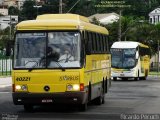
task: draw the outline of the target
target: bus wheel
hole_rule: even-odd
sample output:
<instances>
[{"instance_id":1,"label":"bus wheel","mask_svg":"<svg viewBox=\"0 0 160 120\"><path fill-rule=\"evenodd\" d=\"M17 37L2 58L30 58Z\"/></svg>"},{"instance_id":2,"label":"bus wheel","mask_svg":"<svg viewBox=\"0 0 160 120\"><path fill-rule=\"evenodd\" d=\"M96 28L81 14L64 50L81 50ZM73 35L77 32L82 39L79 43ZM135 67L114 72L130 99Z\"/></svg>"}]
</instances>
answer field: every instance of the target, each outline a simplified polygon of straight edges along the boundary
<instances>
[{"instance_id":1,"label":"bus wheel","mask_svg":"<svg viewBox=\"0 0 160 120\"><path fill-rule=\"evenodd\" d=\"M123 81L127 81L129 79L127 78L122 78Z\"/></svg>"},{"instance_id":2,"label":"bus wheel","mask_svg":"<svg viewBox=\"0 0 160 120\"><path fill-rule=\"evenodd\" d=\"M139 79L139 69L138 72L138 76L133 79L136 81L140 80Z\"/></svg>"},{"instance_id":3,"label":"bus wheel","mask_svg":"<svg viewBox=\"0 0 160 120\"><path fill-rule=\"evenodd\" d=\"M148 69L146 69L145 72L144 80L146 80L148 75Z\"/></svg>"},{"instance_id":4,"label":"bus wheel","mask_svg":"<svg viewBox=\"0 0 160 120\"><path fill-rule=\"evenodd\" d=\"M104 93L102 100L102 104L106 103L105 102L105 95Z\"/></svg>"},{"instance_id":5,"label":"bus wheel","mask_svg":"<svg viewBox=\"0 0 160 120\"><path fill-rule=\"evenodd\" d=\"M134 80L137 81L140 79L137 77L135 77Z\"/></svg>"},{"instance_id":6,"label":"bus wheel","mask_svg":"<svg viewBox=\"0 0 160 120\"><path fill-rule=\"evenodd\" d=\"M80 104L80 108L79 106L80 110L81 112L82 110L82 112L87 110L88 104L87 106L87 102L83 103L85 104Z\"/></svg>"},{"instance_id":7,"label":"bus wheel","mask_svg":"<svg viewBox=\"0 0 160 120\"><path fill-rule=\"evenodd\" d=\"M140 77L140 80L146 80L146 79L145 75L144 77Z\"/></svg>"},{"instance_id":8,"label":"bus wheel","mask_svg":"<svg viewBox=\"0 0 160 120\"><path fill-rule=\"evenodd\" d=\"M33 110L33 105L24 105L24 110L28 112L32 112Z\"/></svg>"},{"instance_id":9,"label":"bus wheel","mask_svg":"<svg viewBox=\"0 0 160 120\"><path fill-rule=\"evenodd\" d=\"M113 77L113 81L117 81L117 77Z\"/></svg>"},{"instance_id":10,"label":"bus wheel","mask_svg":"<svg viewBox=\"0 0 160 120\"><path fill-rule=\"evenodd\" d=\"M95 99L95 103L96 105L100 105L105 103L105 94L103 92L103 87L101 90L101 95Z\"/></svg>"}]
</instances>

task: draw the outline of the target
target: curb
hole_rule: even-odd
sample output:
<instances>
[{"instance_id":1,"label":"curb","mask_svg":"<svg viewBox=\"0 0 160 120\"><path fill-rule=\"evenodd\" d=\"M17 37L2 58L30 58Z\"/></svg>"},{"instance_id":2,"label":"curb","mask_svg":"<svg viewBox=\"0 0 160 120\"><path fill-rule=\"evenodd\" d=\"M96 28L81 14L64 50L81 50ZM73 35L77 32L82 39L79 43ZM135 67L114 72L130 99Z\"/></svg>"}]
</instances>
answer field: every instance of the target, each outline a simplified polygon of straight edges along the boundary
<instances>
[{"instance_id":1,"label":"curb","mask_svg":"<svg viewBox=\"0 0 160 120\"><path fill-rule=\"evenodd\" d=\"M0 85L0 88L11 87L13 85L10 84L8 85Z\"/></svg>"},{"instance_id":2,"label":"curb","mask_svg":"<svg viewBox=\"0 0 160 120\"><path fill-rule=\"evenodd\" d=\"M12 86L12 79L13 78L9 77L5 76L7 77L0 77L0 88L3 88Z\"/></svg>"}]
</instances>

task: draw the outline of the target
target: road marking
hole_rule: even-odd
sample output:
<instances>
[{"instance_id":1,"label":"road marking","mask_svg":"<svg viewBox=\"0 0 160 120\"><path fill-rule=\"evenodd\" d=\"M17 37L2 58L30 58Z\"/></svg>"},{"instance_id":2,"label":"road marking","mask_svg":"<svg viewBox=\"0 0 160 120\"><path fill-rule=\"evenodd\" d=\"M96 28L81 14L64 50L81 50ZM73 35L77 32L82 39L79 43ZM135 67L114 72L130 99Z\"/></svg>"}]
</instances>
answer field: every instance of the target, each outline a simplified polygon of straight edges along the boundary
<instances>
[{"instance_id":1,"label":"road marking","mask_svg":"<svg viewBox=\"0 0 160 120\"><path fill-rule=\"evenodd\" d=\"M13 92L0 92L0 94L8 94Z\"/></svg>"}]
</instances>

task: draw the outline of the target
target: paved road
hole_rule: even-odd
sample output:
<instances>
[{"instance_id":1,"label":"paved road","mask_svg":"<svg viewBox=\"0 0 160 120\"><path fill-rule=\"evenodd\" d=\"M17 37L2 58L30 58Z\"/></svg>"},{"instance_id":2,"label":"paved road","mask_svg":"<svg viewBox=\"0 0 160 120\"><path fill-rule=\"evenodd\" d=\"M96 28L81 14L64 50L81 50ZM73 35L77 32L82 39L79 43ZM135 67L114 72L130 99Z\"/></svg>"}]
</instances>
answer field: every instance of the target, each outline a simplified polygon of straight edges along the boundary
<instances>
[{"instance_id":1,"label":"paved road","mask_svg":"<svg viewBox=\"0 0 160 120\"><path fill-rule=\"evenodd\" d=\"M11 87L6 87L0 88L0 119L7 120L4 118L10 118L16 120L29 120L27 119L34 120L45 120L43 119L64 120L66 119L71 120L95 120L93 119L100 120L129 120L133 119L134 120L138 120L142 117L142 120L147 120L147 117L153 120L160 119L160 78L152 77L147 77L149 78L145 81L146 80L136 81L131 80L129 81L114 81L112 82L112 86L109 93L106 95L105 100L106 98L106 103L100 106L90 104L87 111L85 112L80 112L77 107L71 106L63 106L65 105L59 106L37 106L34 111L33 113L28 113L24 111L22 106L15 106L12 102Z\"/></svg>"}]
</instances>

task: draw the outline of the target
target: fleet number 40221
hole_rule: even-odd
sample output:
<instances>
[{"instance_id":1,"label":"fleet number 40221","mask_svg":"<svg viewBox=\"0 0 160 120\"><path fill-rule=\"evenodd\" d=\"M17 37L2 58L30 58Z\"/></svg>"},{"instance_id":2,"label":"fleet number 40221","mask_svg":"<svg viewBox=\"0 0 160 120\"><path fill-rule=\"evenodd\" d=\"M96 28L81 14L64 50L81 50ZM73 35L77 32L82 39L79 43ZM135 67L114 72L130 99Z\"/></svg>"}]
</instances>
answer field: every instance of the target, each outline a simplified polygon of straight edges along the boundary
<instances>
[{"instance_id":1,"label":"fleet number 40221","mask_svg":"<svg viewBox=\"0 0 160 120\"><path fill-rule=\"evenodd\" d=\"M16 77L16 81L30 81L31 78L29 77Z\"/></svg>"}]
</instances>

